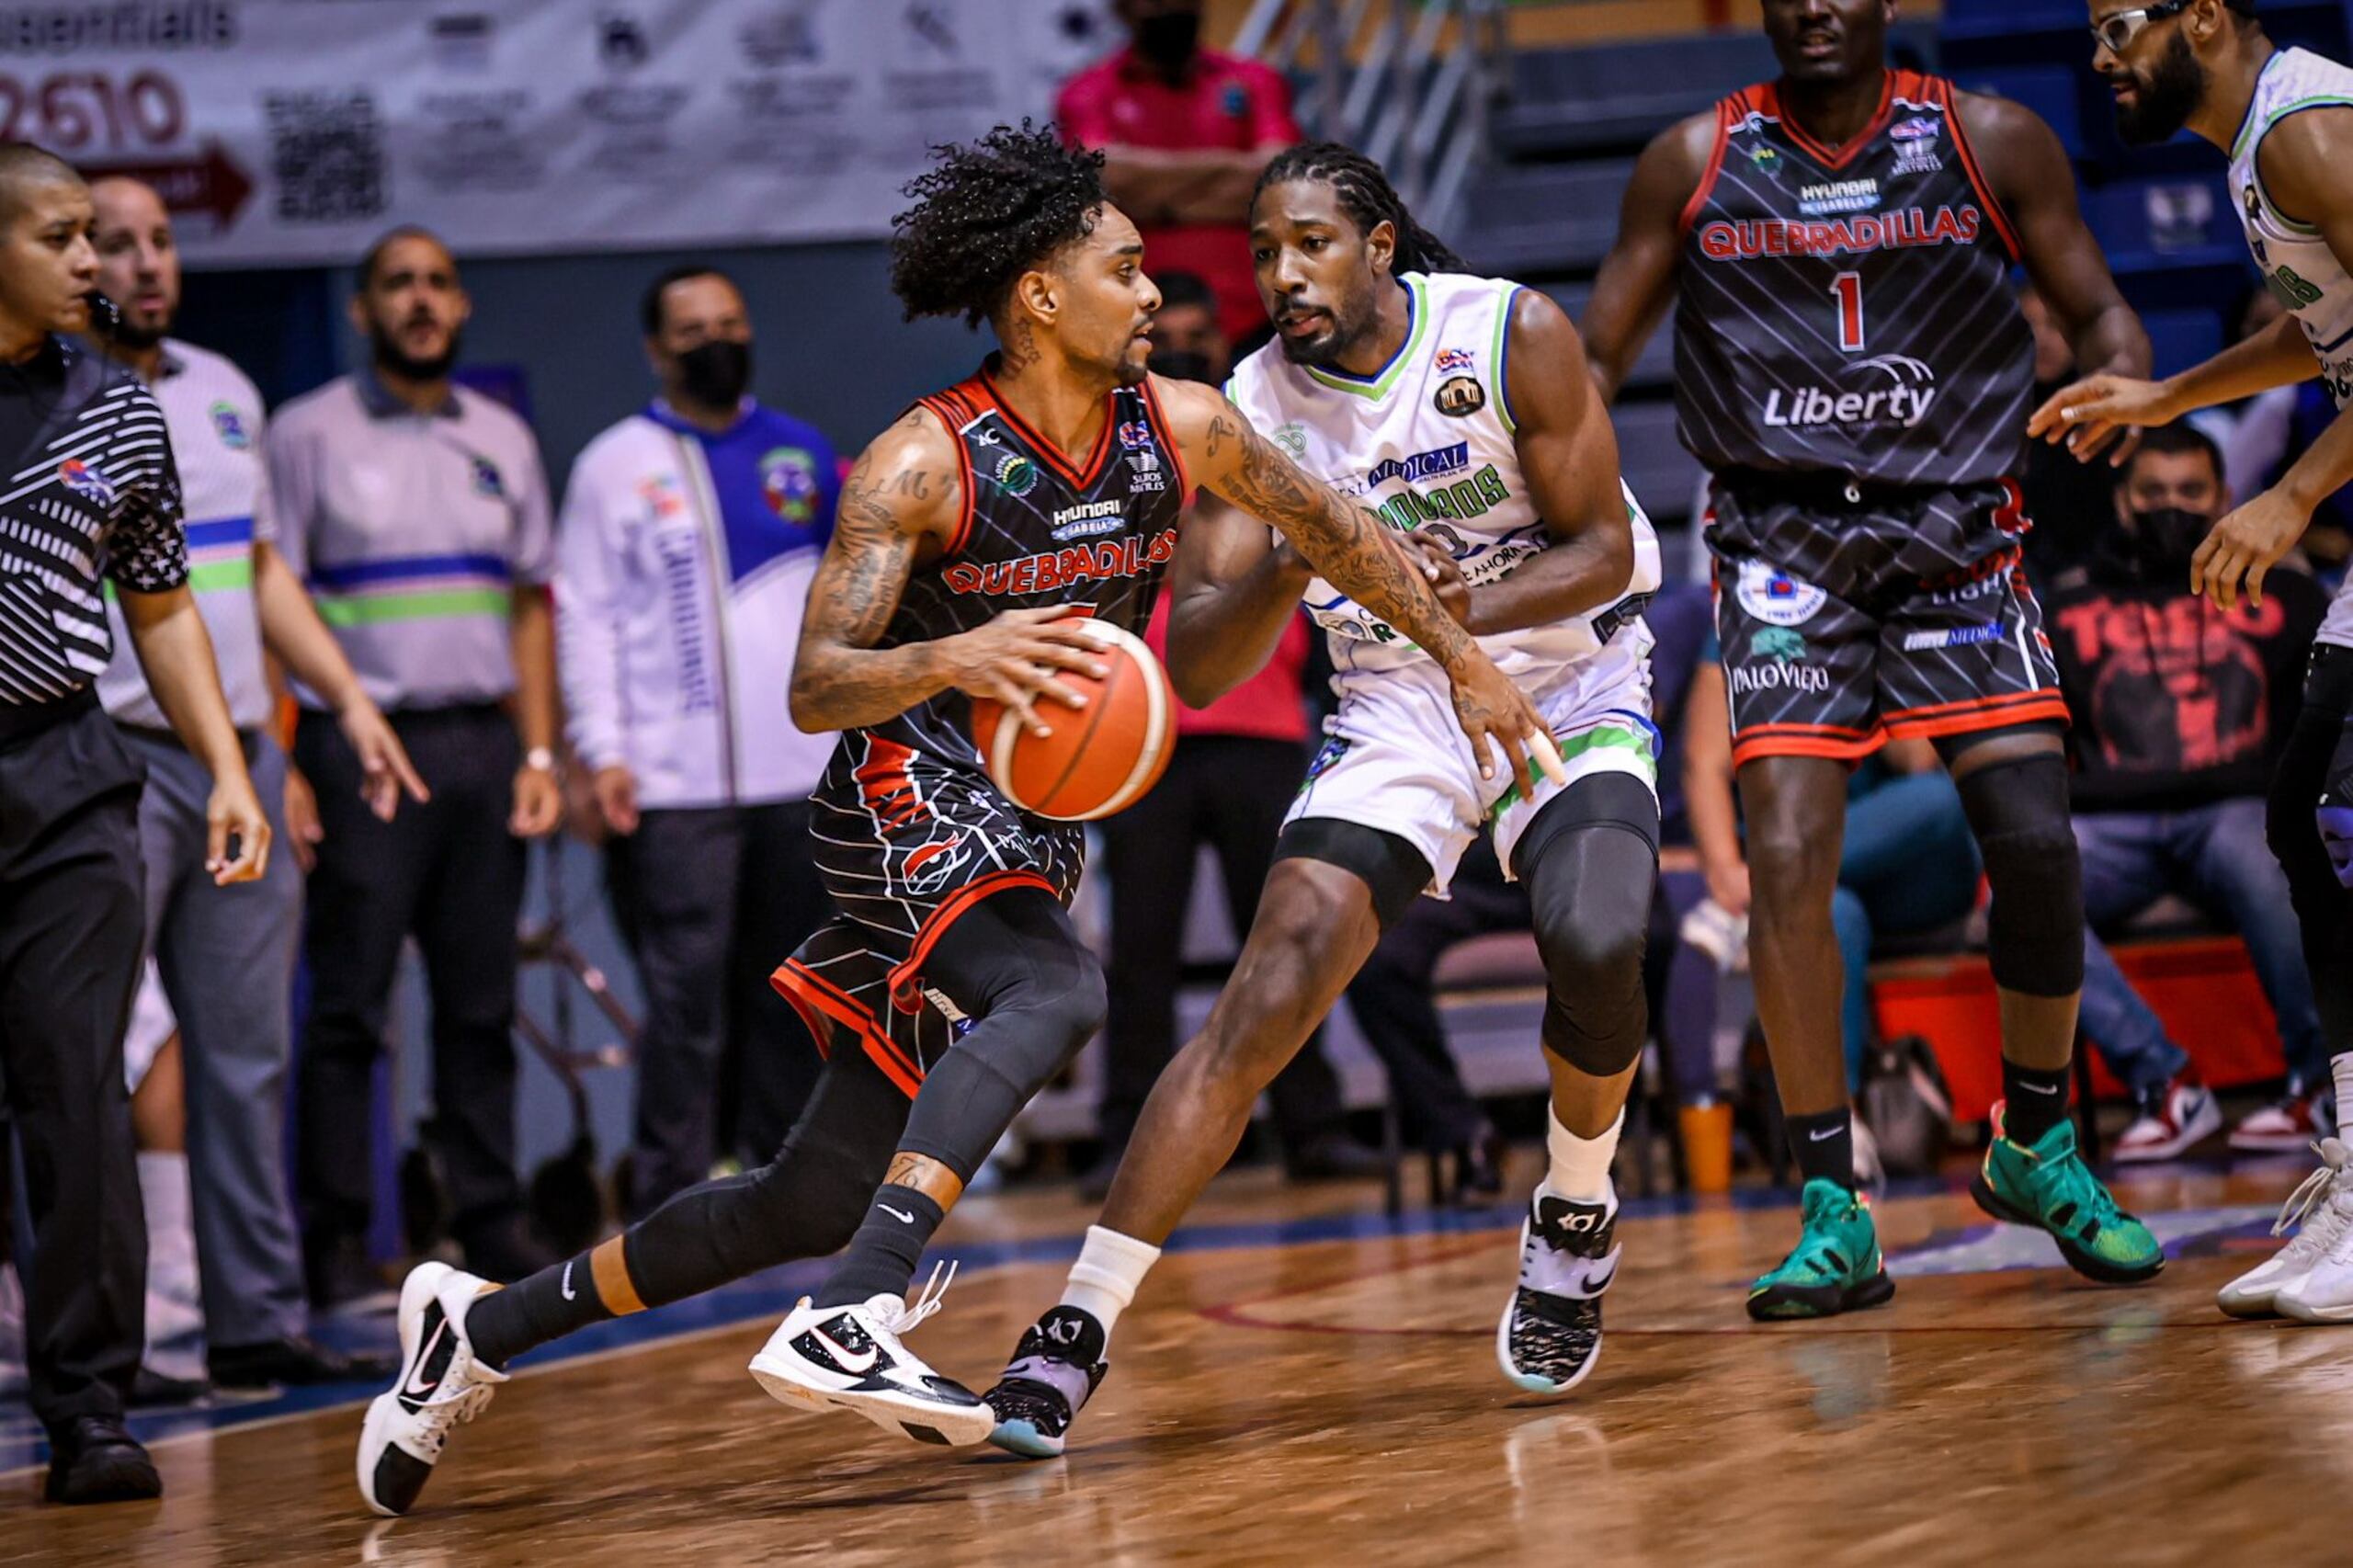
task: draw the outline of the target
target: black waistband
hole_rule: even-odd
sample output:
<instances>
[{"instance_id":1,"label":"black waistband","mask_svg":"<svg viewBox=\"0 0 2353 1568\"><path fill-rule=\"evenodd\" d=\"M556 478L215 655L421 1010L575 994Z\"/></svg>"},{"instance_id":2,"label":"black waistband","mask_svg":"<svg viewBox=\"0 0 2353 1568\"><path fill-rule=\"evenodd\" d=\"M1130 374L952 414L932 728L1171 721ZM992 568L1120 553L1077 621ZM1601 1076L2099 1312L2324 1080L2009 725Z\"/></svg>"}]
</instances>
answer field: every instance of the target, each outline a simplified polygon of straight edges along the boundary
<instances>
[{"instance_id":1,"label":"black waistband","mask_svg":"<svg viewBox=\"0 0 2353 1568\"><path fill-rule=\"evenodd\" d=\"M1779 471L1736 468L1718 471L1712 477L1712 487L1722 489L1745 501L1753 498L1784 502L1794 501L1810 506L1896 507L1920 505L1937 496L1984 486L1940 484L1901 484L1859 478L1835 471Z\"/></svg>"},{"instance_id":2,"label":"black waistband","mask_svg":"<svg viewBox=\"0 0 2353 1568\"><path fill-rule=\"evenodd\" d=\"M9 749L59 724L97 709L99 701L94 687L85 687L65 698L34 705L0 704L0 750Z\"/></svg>"}]
</instances>

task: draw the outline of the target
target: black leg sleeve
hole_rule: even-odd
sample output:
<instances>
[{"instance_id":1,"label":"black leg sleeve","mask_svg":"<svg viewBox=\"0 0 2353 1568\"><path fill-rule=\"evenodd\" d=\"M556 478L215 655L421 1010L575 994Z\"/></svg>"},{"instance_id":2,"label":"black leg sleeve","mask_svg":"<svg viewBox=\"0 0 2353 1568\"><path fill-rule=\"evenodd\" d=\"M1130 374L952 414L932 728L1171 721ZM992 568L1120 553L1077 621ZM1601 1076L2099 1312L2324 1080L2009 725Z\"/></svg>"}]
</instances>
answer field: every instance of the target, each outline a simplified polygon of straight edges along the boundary
<instances>
[{"instance_id":1,"label":"black leg sleeve","mask_svg":"<svg viewBox=\"0 0 2353 1568\"><path fill-rule=\"evenodd\" d=\"M2314 810L2336 768L2353 762L2353 650L2325 644L2315 648L2302 710L2281 752L2268 808L2268 839L2287 877L2327 1049L2335 1055L2353 1049L2353 893L2337 881L2319 834Z\"/></svg>"},{"instance_id":2,"label":"black leg sleeve","mask_svg":"<svg viewBox=\"0 0 2353 1568\"><path fill-rule=\"evenodd\" d=\"M1640 1055L1649 1025L1642 968L1657 869L1657 807L1650 789L1628 774L1601 774L1580 781L1542 808L1518 848L1520 873L1529 885L1539 947L1549 975L1543 1037L1547 1049L1580 1070L1605 1079L1625 1071Z\"/></svg>"}]
</instances>

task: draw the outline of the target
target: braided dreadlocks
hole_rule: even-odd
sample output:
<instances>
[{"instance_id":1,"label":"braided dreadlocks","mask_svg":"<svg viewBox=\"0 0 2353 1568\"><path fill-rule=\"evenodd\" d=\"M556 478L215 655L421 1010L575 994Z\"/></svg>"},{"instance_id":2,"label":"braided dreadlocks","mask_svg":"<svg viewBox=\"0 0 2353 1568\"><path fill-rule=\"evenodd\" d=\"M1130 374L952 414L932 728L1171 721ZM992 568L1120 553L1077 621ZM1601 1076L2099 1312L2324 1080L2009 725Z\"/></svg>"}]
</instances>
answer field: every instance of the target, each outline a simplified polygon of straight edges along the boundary
<instances>
[{"instance_id":1,"label":"braided dreadlocks","mask_svg":"<svg viewBox=\"0 0 2353 1568\"><path fill-rule=\"evenodd\" d=\"M1298 144L1277 154L1261 172L1253 199L1273 186L1297 180L1317 180L1331 187L1344 212L1367 234L1382 221L1392 223L1396 236L1392 273L1467 271L1467 265L1449 247L1417 223L1377 163L1344 144L1326 142Z\"/></svg>"},{"instance_id":2,"label":"braided dreadlocks","mask_svg":"<svg viewBox=\"0 0 2353 1568\"><path fill-rule=\"evenodd\" d=\"M1001 124L971 143L933 148L936 165L902 188L915 205L893 217L892 286L908 318L962 315L969 325L978 325L1003 306L1017 278L1092 232L1107 199L1101 182L1102 154L1064 145L1051 127L1035 128L1026 119L1018 129Z\"/></svg>"}]
</instances>

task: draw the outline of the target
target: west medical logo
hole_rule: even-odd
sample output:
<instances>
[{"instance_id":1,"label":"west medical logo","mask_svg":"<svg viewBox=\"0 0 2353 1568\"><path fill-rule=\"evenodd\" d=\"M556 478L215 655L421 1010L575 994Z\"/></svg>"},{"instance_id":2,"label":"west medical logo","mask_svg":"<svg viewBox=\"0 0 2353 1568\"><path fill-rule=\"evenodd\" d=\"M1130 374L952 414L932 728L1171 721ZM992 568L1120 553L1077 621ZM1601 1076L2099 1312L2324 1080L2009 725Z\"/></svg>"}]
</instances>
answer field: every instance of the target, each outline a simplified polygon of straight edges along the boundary
<instances>
[{"instance_id":1,"label":"west medical logo","mask_svg":"<svg viewBox=\"0 0 2353 1568\"><path fill-rule=\"evenodd\" d=\"M1468 468L1468 442L1462 442L1399 459L1385 460L1366 473L1364 483L1367 489L1375 488L1392 480L1403 480L1410 483L1418 483Z\"/></svg>"}]
</instances>

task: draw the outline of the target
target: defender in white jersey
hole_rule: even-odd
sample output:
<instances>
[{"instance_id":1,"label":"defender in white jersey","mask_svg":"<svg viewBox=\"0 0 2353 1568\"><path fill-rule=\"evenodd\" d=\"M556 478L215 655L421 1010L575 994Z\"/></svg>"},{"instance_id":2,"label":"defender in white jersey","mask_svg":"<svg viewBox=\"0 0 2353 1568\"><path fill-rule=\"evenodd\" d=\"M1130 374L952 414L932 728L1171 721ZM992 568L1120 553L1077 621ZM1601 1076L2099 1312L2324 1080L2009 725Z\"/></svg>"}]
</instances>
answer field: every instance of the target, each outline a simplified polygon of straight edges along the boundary
<instances>
[{"instance_id":1,"label":"defender in white jersey","mask_svg":"<svg viewBox=\"0 0 2353 1568\"><path fill-rule=\"evenodd\" d=\"M2030 428L2055 440L2067 431L2162 425L2195 410L2320 376L2339 411L2335 422L2274 485L2218 522L2193 561L2191 588L2229 608L2242 588L2259 605L2266 573L2297 544L2320 501L2353 483L2353 68L2301 49L2278 50L2256 19L2256 0L2091 0L2097 67L2115 91L2119 129L2129 142L2154 145L2186 127L2226 151L2231 188L2256 267L2289 313L2268 331L2163 382L2097 377L2061 390L2036 415ZM2353 583L2333 603L2313 654L2301 713L2281 754L2269 801L2269 840L2287 875L2323 1024L2333 1049L2336 1134L2319 1142L2324 1164L2289 1199L2277 1230L2302 1227L2277 1256L2222 1290L2218 1304L2234 1316L2287 1315L2313 1323L2353 1323L2353 1158L2343 1140L2353 1128Z\"/></svg>"},{"instance_id":2,"label":"defender in white jersey","mask_svg":"<svg viewBox=\"0 0 2353 1568\"><path fill-rule=\"evenodd\" d=\"M1062 1300L1026 1334L990 1399L999 1446L1034 1458L1061 1453L1072 1419L1102 1377L1109 1332L1166 1237L1236 1145L1258 1095L1333 1005L1388 926L1424 891L1442 895L1471 837L1487 830L1506 869L1528 884L1550 985L1542 1036L1552 1079L1552 1165L1524 1222L1519 1276L1496 1328L1496 1358L1509 1381L1532 1392L1564 1393L1592 1370L1601 1340L1600 1296L1619 1269L1609 1166L1647 1021L1640 970L1657 855L1658 815L1643 605L1660 580L1657 542L1619 477L1617 449L1572 325L1552 300L1507 282L1473 277L1406 213L1377 165L1344 147L1313 143L1279 154L1262 174L1251 212L1257 285L1280 337L1239 368L1227 392L1242 413L1312 474L1377 512L1438 587L1441 600L1545 716L1565 768L1530 791L1482 775L1450 725L1444 676L1409 641L1302 564L1256 519L1229 511L1194 516L1173 573L1168 666L1180 697L1203 703L1256 670L1303 599L1330 636L1341 706L1284 828L1245 949L1209 1020L1158 1080Z\"/></svg>"}]
</instances>

